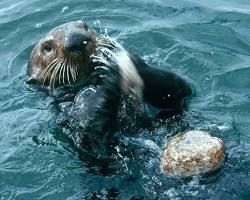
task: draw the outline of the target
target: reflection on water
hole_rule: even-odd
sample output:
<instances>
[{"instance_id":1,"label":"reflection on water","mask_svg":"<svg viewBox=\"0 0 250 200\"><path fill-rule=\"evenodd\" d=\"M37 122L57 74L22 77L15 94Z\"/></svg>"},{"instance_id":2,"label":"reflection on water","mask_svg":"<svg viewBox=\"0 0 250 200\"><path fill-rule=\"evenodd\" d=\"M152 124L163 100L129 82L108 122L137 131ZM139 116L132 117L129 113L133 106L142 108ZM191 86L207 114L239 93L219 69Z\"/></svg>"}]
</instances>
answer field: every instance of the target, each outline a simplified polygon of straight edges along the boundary
<instances>
[{"instance_id":1,"label":"reflection on water","mask_svg":"<svg viewBox=\"0 0 250 200\"><path fill-rule=\"evenodd\" d=\"M25 1L1 0L0 5L0 69L0 181L0 199L156 199L248 199L250 189L250 138L249 134L250 100L249 78L250 74L250 3L246 0L235 1L215 0L208 1L202 0L198 2L193 0L169 1L158 0L150 1L99 1L101 0L63 2L58 0L54 1ZM196 87L197 96L190 100L188 108L181 122L172 121L159 124L153 128L139 131L123 139L123 144L117 150L114 160L95 160L79 153L70 140L63 133L56 123L58 112L54 100L43 93L27 89L25 84L27 59L34 43L45 33L53 27L65 22L82 18L99 31L99 20L102 31L115 38L127 49L140 55L149 63L159 67L169 68L189 80ZM170 136L184 127L205 129L224 140L226 147L227 159L223 168L215 174L183 180L170 179L159 172L159 153Z\"/></svg>"}]
</instances>

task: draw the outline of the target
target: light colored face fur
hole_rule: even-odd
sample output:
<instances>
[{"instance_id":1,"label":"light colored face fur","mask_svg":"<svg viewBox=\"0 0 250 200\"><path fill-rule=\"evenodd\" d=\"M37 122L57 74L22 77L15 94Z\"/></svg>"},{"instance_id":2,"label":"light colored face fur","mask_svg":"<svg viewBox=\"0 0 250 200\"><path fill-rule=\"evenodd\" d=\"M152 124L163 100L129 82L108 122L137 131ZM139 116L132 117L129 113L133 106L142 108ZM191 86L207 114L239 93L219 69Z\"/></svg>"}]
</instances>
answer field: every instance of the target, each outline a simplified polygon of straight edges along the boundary
<instances>
[{"instance_id":1,"label":"light colored face fur","mask_svg":"<svg viewBox=\"0 0 250 200\"><path fill-rule=\"evenodd\" d=\"M96 39L97 33L92 29L90 29L86 23L82 21L74 21L62 25L57 27L53 29L38 42L33 49L29 60L27 72L29 79L30 83L36 83L40 84L47 85L53 88L57 85L65 84L69 84L76 81L79 76L79 72L81 72L81 76L87 76L90 70L89 61L90 55L95 51L96 45Z\"/></svg>"}]
</instances>

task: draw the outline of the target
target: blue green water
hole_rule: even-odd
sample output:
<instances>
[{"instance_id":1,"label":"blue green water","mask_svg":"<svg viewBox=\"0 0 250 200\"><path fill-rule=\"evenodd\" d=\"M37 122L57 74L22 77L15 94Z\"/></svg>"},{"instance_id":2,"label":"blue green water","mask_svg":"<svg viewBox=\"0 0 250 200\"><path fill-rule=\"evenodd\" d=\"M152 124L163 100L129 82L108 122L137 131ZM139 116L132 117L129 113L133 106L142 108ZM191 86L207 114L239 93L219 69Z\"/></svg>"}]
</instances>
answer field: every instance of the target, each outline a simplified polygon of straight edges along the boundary
<instances>
[{"instance_id":1,"label":"blue green water","mask_svg":"<svg viewBox=\"0 0 250 200\"><path fill-rule=\"evenodd\" d=\"M192 0L142 0L138 1L126 0L75 0L70 2L55 0L34 0L26 1L0 0L0 143L0 200L13 199L126 199L250 199L250 193L250 32L250 2L246 0L202 0L198 1ZM107 31L110 36L115 38L129 50L140 55L149 63L159 67L167 67L189 80L195 86L197 95L190 100L186 114L186 120L191 127L208 130L214 135L222 138L225 142L227 158L223 167L217 173L203 177L195 177L189 180L178 180L169 178L160 173L157 167L159 159L153 152L143 151L143 146L152 143L162 149L171 131L179 127L168 129L164 127L138 134L139 142L135 156L127 157L119 160L119 169L109 168L110 163L92 163L87 159L80 159L76 150L56 123L57 110L53 99L40 92L28 90L25 83L26 77L26 64L33 45L41 36L53 27L65 22L82 19L99 30Z\"/></svg>"}]
</instances>

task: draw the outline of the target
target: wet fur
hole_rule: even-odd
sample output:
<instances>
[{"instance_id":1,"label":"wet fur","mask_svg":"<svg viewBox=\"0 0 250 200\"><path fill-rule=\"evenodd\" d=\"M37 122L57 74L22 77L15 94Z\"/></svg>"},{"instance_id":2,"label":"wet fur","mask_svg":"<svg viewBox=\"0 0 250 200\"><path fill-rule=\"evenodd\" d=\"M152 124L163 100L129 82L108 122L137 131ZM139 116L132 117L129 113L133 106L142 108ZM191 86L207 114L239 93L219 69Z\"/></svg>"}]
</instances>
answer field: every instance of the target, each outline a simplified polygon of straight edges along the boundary
<instances>
[{"instance_id":1,"label":"wet fur","mask_svg":"<svg viewBox=\"0 0 250 200\"><path fill-rule=\"evenodd\" d=\"M130 98L131 94L139 104L149 104L153 107L157 108L159 112L164 111L172 114L181 112L184 104L184 98L192 94L191 89L188 83L183 79L174 73L164 70L154 68L148 65L140 57L128 53L117 43L108 38L99 35L91 29L88 33L93 41L86 54L74 58L67 56L63 50L65 48L59 45L56 54L47 60L44 56L39 53L39 49L43 41L48 37L52 35L56 38L55 42L60 43L64 38L60 37L62 34L60 27L54 29L37 44L32 52L28 67L28 73L30 80L36 80L36 83L49 85L53 90L57 85L64 84L70 84L80 79L84 82L82 89L76 96L74 101L70 108L64 114L68 116L68 123L79 127L78 131L73 131L67 135L71 137L77 146L84 150L89 149L89 151L96 155L100 155L99 151L104 152L106 148L114 138L114 134L117 127L117 118L121 102L121 98L125 96ZM68 68L68 74L60 75L62 70L66 70L66 63L75 63L74 68ZM67 65L72 66L72 64Z\"/></svg>"}]
</instances>

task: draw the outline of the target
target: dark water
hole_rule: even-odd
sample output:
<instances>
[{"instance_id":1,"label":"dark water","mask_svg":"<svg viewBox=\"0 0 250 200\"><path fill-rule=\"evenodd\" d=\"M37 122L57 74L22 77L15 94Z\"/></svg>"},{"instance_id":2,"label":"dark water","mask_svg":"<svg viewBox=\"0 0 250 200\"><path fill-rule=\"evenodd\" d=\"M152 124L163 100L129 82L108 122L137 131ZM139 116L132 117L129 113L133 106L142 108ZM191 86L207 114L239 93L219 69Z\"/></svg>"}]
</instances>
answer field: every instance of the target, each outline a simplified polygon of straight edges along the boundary
<instances>
[{"instance_id":1,"label":"dark water","mask_svg":"<svg viewBox=\"0 0 250 200\"><path fill-rule=\"evenodd\" d=\"M194 0L179 1L161 0L148 1L144 0L138 1L93 0L89 1L76 0L69 3L57 0L51 1L0 0L0 9L0 130L0 199L161 199L250 199L250 191L250 84L250 2L246 0L200 0L198 5ZM227 159L222 169L213 175L202 177L195 177L189 180L177 180L168 178L159 172L159 157L157 148L162 149L163 143L171 133L178 129L178 124L174 124L168 130L165 126L136 134L133 148L135 152L132 156L124 157L117 159L117 166L112 168L113 163L92 163L87 159L80 160L77 151L56 123L57 113L53 99L39 92L27 90L25 82L26 76L26 63L33 45L42 35L53 27L65 22L79 19L84 19L92 26L98 27L99 19L102 31L106 30L110 36L116 38L128 49L141 55L147 62L159 67L168 67L194 84L198 95L189 101L189 108L184 118L192 128L199 128L207 130L224 140L227 154Z\"/></svg>"}]
</instances>

